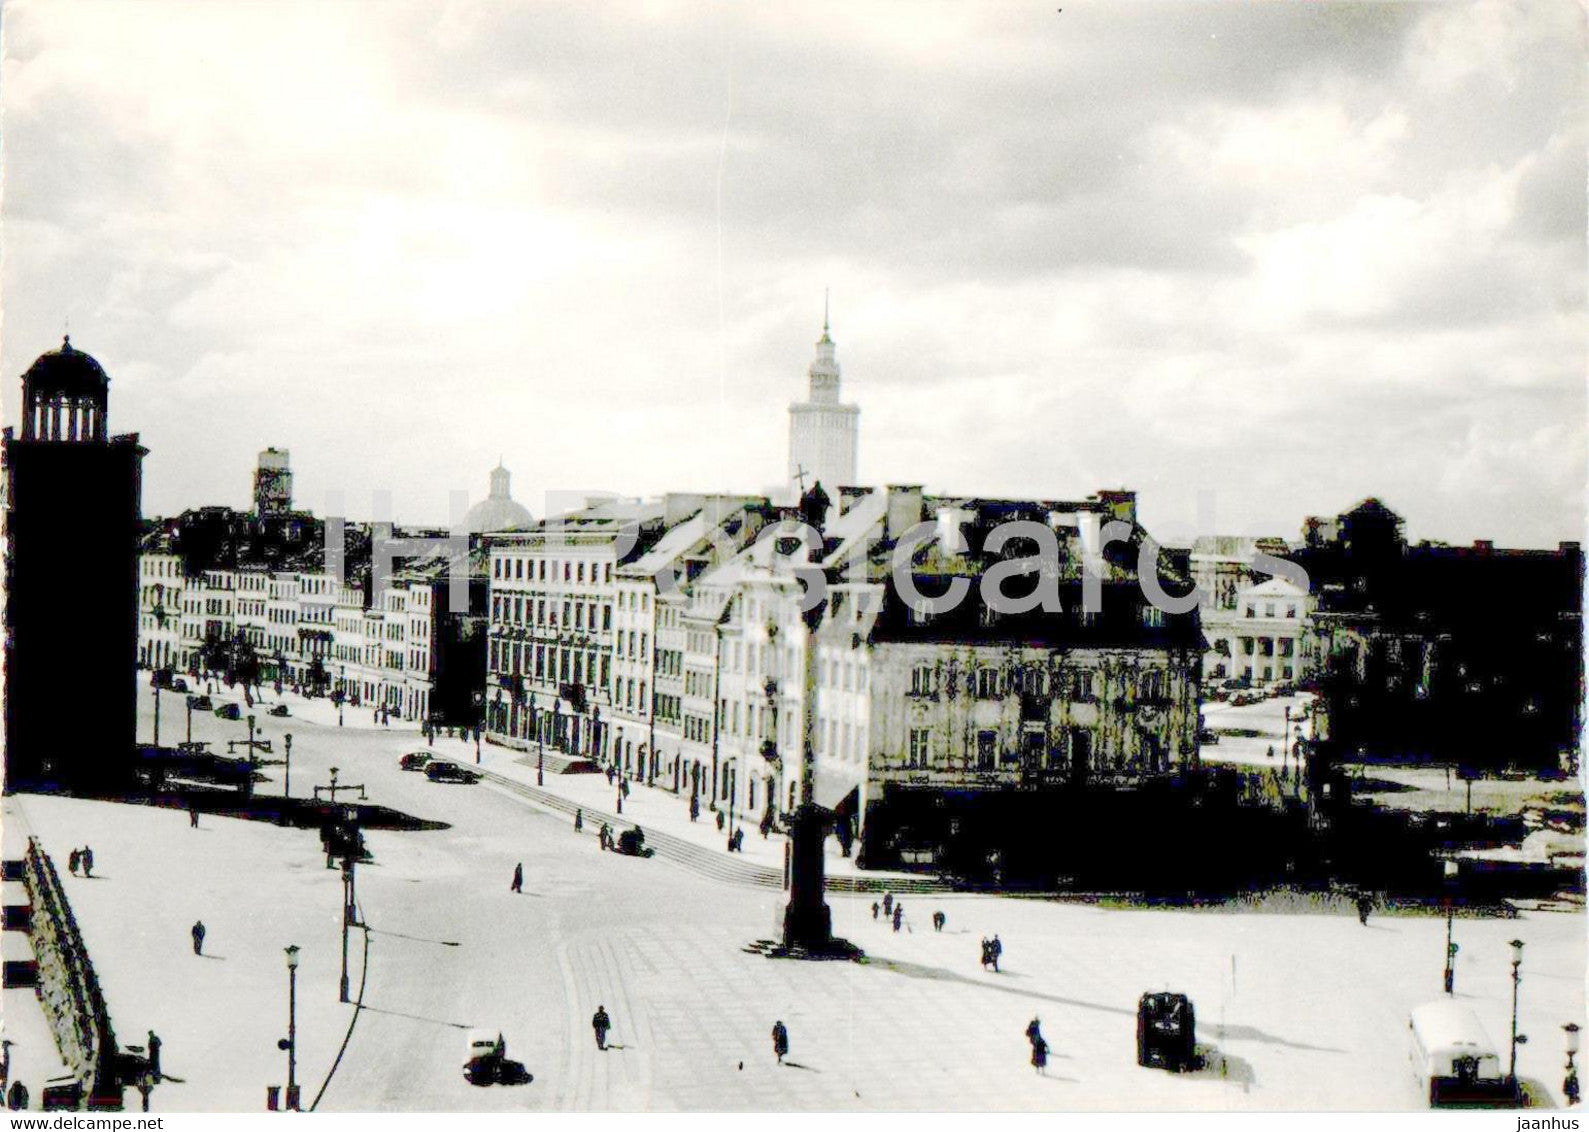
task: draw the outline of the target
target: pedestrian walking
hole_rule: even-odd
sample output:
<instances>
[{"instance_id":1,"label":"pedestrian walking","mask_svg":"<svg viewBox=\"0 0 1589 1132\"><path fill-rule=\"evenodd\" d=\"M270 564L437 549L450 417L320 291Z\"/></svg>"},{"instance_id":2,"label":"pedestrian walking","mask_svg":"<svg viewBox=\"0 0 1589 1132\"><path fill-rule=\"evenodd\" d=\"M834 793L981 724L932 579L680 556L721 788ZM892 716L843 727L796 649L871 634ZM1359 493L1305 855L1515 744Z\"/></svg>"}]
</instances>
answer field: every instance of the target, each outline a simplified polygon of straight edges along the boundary
<instances>
[{"instance_id":1,"label":"pedestrian walking","mask_svg":"<svg viewBox=\"0 0 1589 1132\"><path fill-rule=\"evenodd\" d=\"M197 955L202 955L202 948L206 932L205 925L200 921L196 921L191 930L194 954Z\"/></svg>"},{"instance_id":2,"label":"pedestrian walking","mask_svg":"<svg viewBox=\"0 0 1589 1132\"><path fill-rule=\"evenodd\" d=\"M515 865L511 885L511 891L514 893L521 893L523 881L523 867L521 862Z\"/></svg>"},{"instance_id":3,"label":"pedestrian walking","mask_svg":"<svg viewBox=\"0 0 1589 1132\"><path fill-rule=\"evenodd\" d=\"M11 1054L10 1050L13 1043L10 1039L0 1039L0 1096L9 1084Z\"/></svg>"},{"instance_id":4,"label":"pedestrian walking","mask_svg":"<svg viewBox=\"0 0 1589 1132\"><path fill-rule=\"evenodd\" d=\"M72 875L76 875L78 871L81 859L81 855L80 850L73 848L69 855L69 871Z\"/></svg>"},{"instance_id":5,"label":"pedestrian walking","mask_svg":"<svg viewBox=\"0 0 1589 1132\"><path fill-rule=\"evenodd\" d=\"M1361 925L1367 926L1369 915L1372 909L1372 899L1366 894L1360 894L1356 899L1356 907Z\"/></svg>"},{"instance_id":6,"label":"pedestrian walking","mask_svg":"<svg viewBox=\"0 0 1589 1132\"><path fill-rule=\"evenodd\" d=\"M7 1104L9 1109L13 1111L27 1110L29 1103L29 1096L28 1091L21 1081L13 1081L7 1095Z\"/></svg>"},{"instance_id":7,"label":"pedestrian walking","mask_svg":"<svg viewBox=\"0 0 1589 1132\"><path fill-rule=\"evenodd\" d=\"M578 808L574 818L574 832L578 833L582 831L583 825L583 817L582 808Z\"/></svg>"},{"instance_id":8,"label":"pedestrian walking","mask_svg":"<svg viewBox=\"0 0 1589 1132\"><path fill-rule=\"evenodd\" d=\"M1274 747L1272 744L1267 747L1267 758L1272 761L1274 754Z\"/></svg>"},{"instance_id":9,"label":"pedestrian walking","mask_svg":"<svg viewBox=\"0 0 1589 1132\"><path fill-rule=\"evenodd\" d=\"M789 1049L788 1031L784 1024L781 1020L776 1020L771 1032L774 1053L779 1064L781 1064Z\"/></svg>"},{"instance_id":10,"label":"pedestrian walking","mask_svg":"<svg viewBox=\"0 0 1589 1132\"><path fill-rule=\"evenodd\" d=\"M84 877L88 877L92 875L93 860L93 853L90 847L85 846L82 851L81 862Z\"/></svg>"},{"instance_id":11,"label":"pedestrian walking","mask_svg":"<svg viewBox=\"0 0 1589 1132\"><path fill-rule=\"evenodd\" d=\"M1031 1063L1039 1075L1046 1075L1046 1067L1048 1056L1048 1044L1041 1033L1038 1019L1034 1018L1027 1028L1026 1033L1031 1046Z\"/></svg>"},{"instance_id":12,"label":"pedestrian walking","mask_svg":"<svg viewBox=\"0 0 1589 1132\"><path fill-rule=\"evenodd\" d=\"M626 779L620 782L620 791L623 797L627 798L630 794L630 788L628 780Z\"/></svg>"},{"instance_id":13,"label":"pedestrian walking","mask_svg":"<svg viewBox=\"0 0 1589 1132\"><path fill-rule=\"evenodd\" d=\"M612 785L614 781L614 771L612 766L608 765L606 769L606 777L609 785Z\"/></svg>"},{"instance_id":14,"label":"pedestrian walking","mask_svg":"<svg viewBox=\"0 0 1589 1132\"><path fill-rule=\"evenodd\" d=\"M772 826L772 816L769 811L768 813L764 813L759 823L759 831L764 840L767 840Z\"/></svg>"},{"instance_id":15,"label":"pedestrian walking","mask_svg":"<svg viewBox=\"0 0 1589 1132\"><path fill-rule=\"evenodd\" d=\"M162 1080L161 1061L161 1054L162 1044L161 1040L153 1030L148 1031L147 1045L149 1066L150 1073L154 1081L158 1083Z\"/></svg>"},{"instance_id":16,"label":"pedestrian walking","mask_svg":"<svg viewBox=\"0 0 1589 1132\"><path fill-rule=\"evenodd\" d=\"M999 963L1003 948L1000 939L996 933L990 942L989 949L993 971L998 974L999 968Z\"/></svg>"},{"instance_id":17,"label":"pedestrian walking","mask_svg":"<svg viewBox=\"0 0 1589 1132\"><path fill-rule=\"evenodd\" d=\"M989 938L983 937L980 943L981 957L981 965L985 971L990 967L992 961L991 952L991 944Z\"/></svg>"},{"instance_id":18,"label":"pedestrian walking","mask_svg":"<svg viewBox=\"0 0 1589 1132\"><path fill-rule=\"evenodd\" d=\"M872 914L874 921L879 919L880 911L880 905L878 902L874 901L871 906Z\"/></svg>"},{"instance_id":19,"label":"pedestrian walking","mask_svg":"<svg viewBox=\"0 0 1589 1132\"><path fill-rule=\"evenodd\" d=\"M946 915L942 910L938 910L933 913L932 921L935 932L941 932L946 924Z\"/></svg>"},{"instance_id":20,"label":"pedestrian walking","mask_svg":"<svg viewBox=\"0 0 1589 1132\"><path fill-rule=\"evenodd\" d=\"M190 828L199 828L199 816L196 807L190 807L189 815L190 817Z\"/></svg>"},{"instance_id":21,"label":"pedestrian walking","mask_svg":"<svg viewBox=\"0 0 1589 1132\"><path fill-rule=\"evenodd\" d=\"M602 850L609 850L612 848L613 843L611 827L608 823L603 822L599 831L599 843Z\"/></svg>"},{"instance_id":22,"label":"pedestrian walking","mask_svg":"<svg viewBox=\"0 0 1589 1132\"><path fill-rule=\"evenodd\" d=\"M897 933L901 930L903 919L903 907L902 903L895 903L892 920L893 931Z\"/></svg>"},{"instance_id":23,"label":"pedestrian walking","mask_svg":"<svg viewBox=\"0 0 1589 1132\"><path fill-rule=\"evenodd\" d=\"M891 917L894 900L892 892L885 892L882 901L882 909L885 917Z\"/></svg>"},{"instance_id":24,"label":"pedestrian walking","mask_svg":"<svg viewBox=\"0 0 1589 1132\"><path fill-rule=\"evenodd\" d=\"M598 1005L598 1009L593 1016L592 1023L598 1050L605 1050L607 1035L611 1027L611 1021L603 1005Z\"/></svg>"},{"instance_id":25,"label":"pedestrian walking","mask_svg":"<svg viewBox=\"0 0 1589 1132\"><path fill-rule=\"evenodd\" d=\"M716 825L718 830L721 831L725 829L725 816L723 811L719 810L716 813Z\"/></svg>"},{"instance_id":26,"label":"pedestrian walking","mask_svg":"<svg viewBox=\"0 0 1589 1132\"><path fill-rule=\"evenodd\" d=\"M689 809L689 816L692 823L698 819L700 811L700 805L697 795L692 794Z\"/></svg>"}]
</instances>

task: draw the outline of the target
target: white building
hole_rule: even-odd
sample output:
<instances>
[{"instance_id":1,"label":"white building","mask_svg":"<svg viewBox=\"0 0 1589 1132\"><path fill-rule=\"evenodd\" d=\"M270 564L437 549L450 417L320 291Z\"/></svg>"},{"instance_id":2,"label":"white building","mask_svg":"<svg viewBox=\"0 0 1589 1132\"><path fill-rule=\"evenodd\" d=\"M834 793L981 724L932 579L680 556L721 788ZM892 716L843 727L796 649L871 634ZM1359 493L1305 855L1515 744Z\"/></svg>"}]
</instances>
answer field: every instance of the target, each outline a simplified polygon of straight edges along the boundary
<instances>
[{"instance_id":1,"label":"white building","mask_svg":"<svg viewBox=\"0 0 1589 1132\"><path fill-rule=\"evenodd\" d=\"M816 483L821 483L830 498L836 498L839 487L857 483L858 435L859 406L840 402L840 371L825 315L823 334L817 345L817 355L809 370L809 390L807 400L790 404L788 483L794 499Z\"/></svg>"}]
</instances>

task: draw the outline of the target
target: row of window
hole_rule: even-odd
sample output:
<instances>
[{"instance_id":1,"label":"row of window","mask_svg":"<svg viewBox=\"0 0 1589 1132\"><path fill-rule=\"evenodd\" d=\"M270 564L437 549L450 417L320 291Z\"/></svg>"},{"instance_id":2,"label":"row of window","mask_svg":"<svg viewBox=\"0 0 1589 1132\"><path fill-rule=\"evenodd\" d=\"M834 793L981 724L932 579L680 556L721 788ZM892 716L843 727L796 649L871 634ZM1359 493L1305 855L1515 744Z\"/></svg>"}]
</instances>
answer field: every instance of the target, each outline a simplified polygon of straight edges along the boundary
<instances>
[{"instance_id":1,"label":"row of window","mask_svg":"<svg viewBox=\"0 0 1589 1132\"><path fill-rule=\"evenodd\" d=\"M592 650L563 648L559 646L491 640L489 654L489 667L493 672L515 676L531 676L539 683L569 683L607 688L611 673L610 656L604 652L599 654Z\"/></svg>"},{"instance_id":2,"label":"row of window","mask_svg":"<svg viewBox=\"0 0 1589 1132\"><path fill-rule=\"evenodd\" d=\"M554 582L561 581L568 584L612 584L612 564L580 561L562 561L537 558L497 556L493 560L493 579L498 580Z\"/></svg>"},{"instance_id":3,"label":"row of window","mask_svg":"<svg viewBox=\"0 0 1589 1132\"><path fill-rule=\"evenodd\" d=\"M492 621L500 623L556 628L560 626L577 630L608 631L612 628L612 606L606 603L566 600L561 602L561 617L559 617L559 603L555 600L498 594L492 597Z\"/></svg>"}]
</instances>

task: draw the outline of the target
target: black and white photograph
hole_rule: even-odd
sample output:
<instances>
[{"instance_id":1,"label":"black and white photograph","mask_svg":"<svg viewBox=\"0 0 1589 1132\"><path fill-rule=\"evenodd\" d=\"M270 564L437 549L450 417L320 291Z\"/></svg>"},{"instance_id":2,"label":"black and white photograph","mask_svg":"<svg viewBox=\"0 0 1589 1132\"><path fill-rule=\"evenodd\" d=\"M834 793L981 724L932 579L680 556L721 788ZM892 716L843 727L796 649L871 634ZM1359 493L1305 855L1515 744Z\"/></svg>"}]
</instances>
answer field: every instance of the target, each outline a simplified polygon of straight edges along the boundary
<instances>
[{"instance_id":1,"label":"black and white photograph","mask_svg":"<svg viewBox=\"0 0 1589 1132\"><path fill-rule=\"evenodd\" d=\"M1130 1112L1175 1126L1227 1114L1488 1112L1498 1129L1576 1129L1586 978L1583 561L1589 438L1589 9L1582 0L854 0L147 0L5 0L0 11L0 452L4 606L0 1095L12 1128L45 1111L126 1118L49 1127L156 1129L178 1114L333 1114L336 1127L375 1127L371 1114L800 1114L1079 1114L1085 1128Z\"/></svg>"}]
</instances>

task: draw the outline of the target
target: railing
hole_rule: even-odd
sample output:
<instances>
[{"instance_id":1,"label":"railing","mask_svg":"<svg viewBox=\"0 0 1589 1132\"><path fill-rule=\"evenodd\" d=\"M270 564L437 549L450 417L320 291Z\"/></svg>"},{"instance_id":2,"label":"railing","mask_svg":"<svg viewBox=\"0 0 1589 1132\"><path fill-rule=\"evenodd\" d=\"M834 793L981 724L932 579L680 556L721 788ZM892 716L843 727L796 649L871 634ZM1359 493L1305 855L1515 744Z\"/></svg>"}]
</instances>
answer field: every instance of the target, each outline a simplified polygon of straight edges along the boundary
<instances>
[{"instance_id":1,"label":"railing","mask_svg":"<svg viewBox=\"0 0 1589 1132\"><path fill-rule=\"evenodd\" d=\"M39 998L54 1035L62 1061L82 1083L85 1095L120 1107L120 1085L116 1078L117 1045L102 991L73 913L51 859L30 836L24 862L24 881L33 908L31 937L39 969Z\"/></svg>"}]
</instances>

